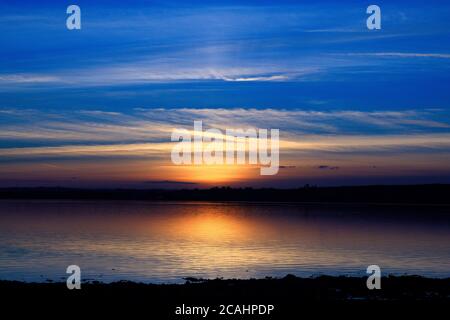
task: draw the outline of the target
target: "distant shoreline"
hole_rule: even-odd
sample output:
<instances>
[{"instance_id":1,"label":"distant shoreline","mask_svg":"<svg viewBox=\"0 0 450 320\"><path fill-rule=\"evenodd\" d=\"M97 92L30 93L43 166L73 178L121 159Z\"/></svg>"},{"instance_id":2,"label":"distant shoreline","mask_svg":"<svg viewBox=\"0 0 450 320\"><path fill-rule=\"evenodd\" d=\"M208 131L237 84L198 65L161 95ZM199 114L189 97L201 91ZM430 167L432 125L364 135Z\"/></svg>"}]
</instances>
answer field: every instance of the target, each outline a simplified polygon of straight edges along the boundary
<instances>
[{"instance_id":1,"label":"distant shoreline","mask_svg":"<svg viewBox=\"0 0 450 320\"><path fill-rule=\"evenodd\" d=\"M323 187L307 186L294 189L242 188L219 187L208 189L184 189L176 190L154 189L83 189L51 187L19 188L0 188L0 199L24 199L36 200L40 199L53 200L137 200L161 202L182 201L233 202L255 202L266 203L307 204L388 205L433 206L450 206L450 184L431 184L429 185L386 185L364 186L330 187Z\"/></svg>"}]
</instances>

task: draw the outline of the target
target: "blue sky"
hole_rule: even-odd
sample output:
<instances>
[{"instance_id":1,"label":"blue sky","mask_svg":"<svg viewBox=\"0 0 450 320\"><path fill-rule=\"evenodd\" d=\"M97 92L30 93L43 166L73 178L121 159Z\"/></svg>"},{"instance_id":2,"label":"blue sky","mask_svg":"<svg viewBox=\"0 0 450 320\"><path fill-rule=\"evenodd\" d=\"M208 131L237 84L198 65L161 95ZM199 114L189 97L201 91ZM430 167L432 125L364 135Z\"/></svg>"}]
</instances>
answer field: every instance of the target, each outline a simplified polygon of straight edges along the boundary
<instances>
[{"instance_id":1,"label":"blue sky","mask_svg":"<svg viewBox=\"0 0 450 320\"><path fill-rule=\"evenodd\" d=\"M32 156L11 157L6 149L114 143L135 143L164 141L163 135L153 133L138 135L131 132L152 126L187 124L186 119L192 120L193 110L200 110L205 119L218 122L214 110L228 110L228 122L242 122L252 125L284 125L275 119L270 124L262 117L251 122L252 109L264 110L281 118L292 118L296 120L283 128L287 136L301 139L303 135L359 137L399 137L428 138L429 149L419 145L401 145L389 153L405 159L412 154L429 160L425 165L410 169L404 176L427 176L425 168L429 165L433 178L425 181L447 181L450 172L444 164L449 151L446 142L450 121L450 3L443 1L321 1L97 1L7 1L0 2L0 122L3 171L9 182L22 175L35 163L41 165L45 161ZM79 4L82 14L82 30L70 31L65 28L66 9L69 4ZM378 4L382 11L382 30L369 31L366 27L366 9L369 4ZM334 154L324 158L340 168L353 162L353 154L340 157ZM163 119L148 118L149 124L136 123L143 111L162 110ZM98 129L112 124L127 128L121 137ZM164 122L171 112L182 114L186 117ZM44 160L55 166L60 159L55 155ZM317 125L307 128L297 121L305 119ZM22 164L12 175L11 162ZM355 170L349 170L348 181L353 181ZM344 176L333 179L345 183ZM362 170L360 181L366 181ZM86 123L97 129L85 128ZM382 176L390 176L389 169ZM89 162L90 156L81 160ZM366 152L366 158L374 157Z\"/></svg>"},{"instance_id":2,"label":"blue sky","mask_svg":"<svg viewBox=\"0 0 450 320\"><path fill-rule=\"evenodd\" d=\"M173 2L133 1L129 2L79 1L82 12L82 31L68 31L65 27L65 10L67 3L59 1L47 2L4 1L0 7L0 19L2 51L0 100L11 107L60 108L63 100L65 108L104 108L125 109L136 106L157 107L286 107L363 108L367 109L441 107L450 100L450 93L446 89L449 79L450 57L444 55L449 52L450 6L444 2L412 1L399 4L378 2L382 9L382 31L369 31L365 26L365 1L326 1L312 5L302 1L276 2L263 1L245 2ZM232 81L259 77L260 81ZM419 57L416 53L433 55Z\"/></svg>"}]
</instances>

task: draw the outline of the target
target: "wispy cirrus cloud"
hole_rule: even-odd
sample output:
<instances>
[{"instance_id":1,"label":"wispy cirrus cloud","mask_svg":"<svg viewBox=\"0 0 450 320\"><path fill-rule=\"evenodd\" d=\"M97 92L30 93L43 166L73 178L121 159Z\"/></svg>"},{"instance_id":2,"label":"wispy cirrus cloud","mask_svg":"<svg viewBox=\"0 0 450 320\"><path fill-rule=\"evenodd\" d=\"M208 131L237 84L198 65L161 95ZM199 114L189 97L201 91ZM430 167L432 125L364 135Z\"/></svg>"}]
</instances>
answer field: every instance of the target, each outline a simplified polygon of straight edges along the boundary
<instances>
[{"instance_id":1,"label":"wispy cirrus cloud","mask_svg":"<svg viewBox=\"0 0 450 320\"><path fill-rule=\"evenodd\" d=\"M382 57L386 57L407 58L433 58L446 59L450 59L450 53L417 53L397 52L374 52L370 53L348 53L345 55L350 56L363 56Z\"/></svg>"},{"instance_id":2,"label":"wispy cirrus cloud","mask_svg":"<svg viewBox=\"0 0 450 320\"><path fill-rule=\"evenodd\" d=\"M57 76L41 74L0 74L0 83L15 83L19 84L42 83L52 83L61 81L61 79Z\"/></svg>"},{"instance_id":3,"label":"wispy cirrus cloud","mask_svg":"<svg viewBox=\"0 0 450 320\"><path fill-rule=\"evenodd\" d=\"M185 68L167 67L167 69L132 66L126 67L118 66L115 67L74 70L65 70L57 71L56 74L43 74L39 75L33 74L8 74L0 75L0 82L5 85L24 84L34 84L38 85L49 84L56 86L73 86L78 87L134 84L153 83L187 82L194 81L214 81L237 82L258 82L285 81L297 79L312 74L319 72L317 68L301 68L294 71L296 72L289 71L282 67L278 68L274 67L267 68L257 67L244 67L240 68L234 67L209 67Z\"/></svg>"},{"instance_id":4,"label":"wispy cirrus cloud","mask_svg":"<svg viewBox=\"0 0 450 320\"><path fill-rule=\"evenodd\" d=\"M289 77L285 75L273 75L271 76L264 76L250 77L230 78L224 78L225 81L238 82L245 82L264 81L284 81L289 79Z\"/></svg>"},{"instance_id":5,"label":"wispy cirrus cloud","mask_svg":"<svg viewBox=\"0 0 450 320\"><path fill-rule=\"evenodd\" d=\"M193 121L202 119L205 129L212 127L224 130L228 128L276 128L281 130L281 149L291 154L302 152L362 153L367 152L405 152L431 150L446 152L450 149L450 127L449 120L434 111L385 111L381 112L339 111L320 112L304 110L262 109L246 109L242 108L226 109L154 109L136 108L133 112L125 113L101 110L84 110L68 113L44 113L35 111L32 118L20 113L0 113L3 118L14 117L14 122L0 125L0 144L4 146L0 150L0 155L4 158L19 157L23 158L44 157L92 157L105 156L128 157L166 157L171 147L170 136L174 129L182 127L192 131Z\"/></svg>"},{"instance_id":6,"label":"wispy cirrus cloud","mask_svg":"<svg viewBox=\"0 0 450 320\"><path fill-rule=\"evenodd\" d=\"M408 153L417 154L427 154L431 151L450 154L450 133L436 134L388 135L383 136L345 135L334 136L320 135L297 136L281 137L280 146L280 152L287 158L296 158L317 156L320 161L320 155L328 154L345 155L350 156L356 154L403 154L406 162ZM29 161L49 158L53 159L57 158L62 159L99 158L112 159L121 157L128 159L132 158L163 159L169 162L173 144L168 137L165 141L144 143L97 144L81 145L65 145L54 147L49 146L10 148L0 148L0 154L1 160L19 159Z\"/></svg>"},{"instance_id":7,"label":"wispy cirrus cloud","mask_svg":"<svg viewBox=\"0 0 450 320\"><path fill-rule=\"evenodd\" d=\"M257 109L235 108L230 109L156 108L137 108L127 113L105 110L84 110L68 112L43 112L36 110L25 112L15 112L15 109L0 109L0 115L4 120L0 132L0 140L12 142L16 141L39 143L85 143L90 142L117 143L160 141L167 139L174 128L191 128L195 120L203 120L204 126L223 129L236 127L243 128L255 127L260 128L279 128L285 135L301 139L301 135L347 135L351 134L368 136L394 134L405 132L418 134L448 132L450 128L450 119L444 110L365 111L338 110L334 111L314 111L298 109Z\"/></svg>"}]
</instances>

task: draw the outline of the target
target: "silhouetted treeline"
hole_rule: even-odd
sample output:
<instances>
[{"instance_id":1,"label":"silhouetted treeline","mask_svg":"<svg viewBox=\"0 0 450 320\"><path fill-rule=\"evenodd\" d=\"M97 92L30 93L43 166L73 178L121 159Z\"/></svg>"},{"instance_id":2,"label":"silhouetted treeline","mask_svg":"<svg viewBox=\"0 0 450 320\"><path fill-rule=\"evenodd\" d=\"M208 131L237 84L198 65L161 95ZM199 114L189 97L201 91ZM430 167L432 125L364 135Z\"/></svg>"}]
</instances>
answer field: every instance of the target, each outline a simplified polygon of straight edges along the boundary
<instances>
[{"instance_id":1,"label":"silhouetted treeline","mask_svg":"<svg viewBox=\"0 0 450 320\"><path fill-rule=\"evenodd\" d=\"M394 185L331 187L319 187L309 186L293 189L283 189L261 188L262 189L219 187L208 189L166 190L158 189L148 189L144 190L134 189L83 189L61 188L0 188L0 199L77 199L128 200L169 201L241 201L286 202L313 202L324 203L328 202L339 203L381 203L404 204L433 204L446 205L450 204L450 185L439 185Z\"/></svg>"}]
</instances>

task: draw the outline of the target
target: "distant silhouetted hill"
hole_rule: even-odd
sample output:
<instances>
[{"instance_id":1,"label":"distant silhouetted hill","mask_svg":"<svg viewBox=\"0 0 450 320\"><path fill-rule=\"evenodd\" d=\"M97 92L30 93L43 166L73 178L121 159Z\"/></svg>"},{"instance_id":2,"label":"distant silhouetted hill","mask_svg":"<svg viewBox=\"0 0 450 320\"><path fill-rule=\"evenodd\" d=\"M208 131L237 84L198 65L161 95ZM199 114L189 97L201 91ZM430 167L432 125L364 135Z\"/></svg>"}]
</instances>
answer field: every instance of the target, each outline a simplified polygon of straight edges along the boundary
<instances>
[{"instance_id":1,"label":"distant silhouetted hill","mask_svg":"<svg viewBox=\"0 0 450 320\"><path fill-rule=\"evenodd\" d=\"M237 201L282 202L355 203L372 203L379 204L383 203L398 204L425 204L450 205L450 185L387 185L365 186L329 187L319 187L309 186L293 189L282 189L260 188L262 189L219 187L208 189L168 190L154 189L141 190L133 189L83 189L61 188L0 188L0 199L75 199L130 200L165 201Z\"/></svg>"}]
</instances>

